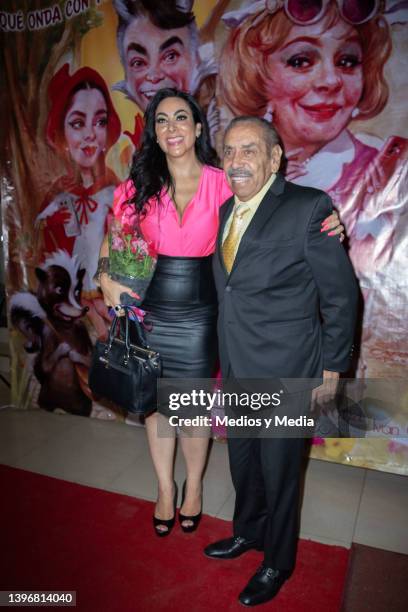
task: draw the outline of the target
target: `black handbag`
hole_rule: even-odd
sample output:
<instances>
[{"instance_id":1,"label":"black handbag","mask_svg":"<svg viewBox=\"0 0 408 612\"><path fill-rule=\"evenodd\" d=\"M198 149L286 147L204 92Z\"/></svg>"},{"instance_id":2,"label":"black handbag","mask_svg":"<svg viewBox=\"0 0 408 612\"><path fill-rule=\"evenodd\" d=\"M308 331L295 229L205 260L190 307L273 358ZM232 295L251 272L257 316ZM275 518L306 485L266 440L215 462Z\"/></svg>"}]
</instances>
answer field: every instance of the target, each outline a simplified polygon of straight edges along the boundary
<instances>
[{"instance_id":1,"label":"black handbag","mask_svg":"<svg viewBox=\"0 0 408 612\"><path fill-rule=\"evenodd\" d=\"M147 414L156 408L157 394L157 378L161 376L162 367L159 353L151 350L147 344L142 327L138 320L129 319L130 306L121 305L125 312L123 317L116 316L111 325L108 340L105 342L98 340L94 347L89 375L89 386L92 392L115 403L131 413ZM131 342L130 325L137 336L137 344ZM118 323L121 318L124 324ZM119 335L117 335L117 327L119 327Z\"/></svg>"}]
</instances>

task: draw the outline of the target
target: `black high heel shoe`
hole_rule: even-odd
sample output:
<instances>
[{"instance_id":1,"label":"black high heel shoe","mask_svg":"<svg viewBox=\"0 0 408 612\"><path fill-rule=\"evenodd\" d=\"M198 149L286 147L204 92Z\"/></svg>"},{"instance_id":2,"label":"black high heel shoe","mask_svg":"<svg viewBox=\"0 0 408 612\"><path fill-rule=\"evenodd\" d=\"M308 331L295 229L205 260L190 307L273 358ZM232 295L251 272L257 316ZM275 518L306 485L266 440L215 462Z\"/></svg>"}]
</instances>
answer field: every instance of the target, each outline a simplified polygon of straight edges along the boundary
<instances>
[{"instance_id":1,"label":"black high heel shoe","mask_svg":"<svg viewBox=\"0 0 408 612\"><path fill-rule=\"evenodd\" d=\"M189 533L194 532L197 528L201 519L202 515L202 509L198 514L191 516L185 515L179 512L179 522L182 529L185 533ZM184 503L186 488L186 479L183 485L182 492L181 507ZM184 521L188 521L193 524L187 526L182 524Z\"/></svg>"},{"instance_id":2,"label":"black high heel shoe","mask_svg":"<svg viewBox=\"0 0 408 612\"><path fill-rule=\"evenodd\" d=\"M164 537L169 535L175 523L176 507L177 504L178 490L177 484L174 482L175 489L173 503L174 513L172 518L167 520L163 519L160 519L153 515L153 525L155 532L158 537ZM162 526L167 528L166 530L162 530L157 527Z\"/></svg>"}]
</instances>

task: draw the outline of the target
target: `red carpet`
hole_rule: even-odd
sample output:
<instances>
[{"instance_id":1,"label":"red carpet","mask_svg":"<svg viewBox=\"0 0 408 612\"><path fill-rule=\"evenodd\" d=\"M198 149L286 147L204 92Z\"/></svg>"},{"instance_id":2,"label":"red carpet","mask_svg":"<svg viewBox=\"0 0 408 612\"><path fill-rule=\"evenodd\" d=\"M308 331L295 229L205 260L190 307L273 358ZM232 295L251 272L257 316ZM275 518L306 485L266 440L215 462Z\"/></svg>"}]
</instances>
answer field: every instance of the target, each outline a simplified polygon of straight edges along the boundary
<instances>
[{"instance_id":1,"label":"red carpet","mask_svg":"<svg viewBox=\"0 0 408 612\"><path fill-rule=\"evenodd\" d=\"M203 547L212 541L230 535L230 523L205 516L198 531L193 534L184 534L176 527L168 538L159 539L154 535L151 523L153 504L133 498L71 483L0 465L0 484L2 495L0 515L2 560L0 570L0 590L77 590L77 610L88 612L155 612L167 611L188 612L244 610L235 599L261 561L260 553L250 552L238 559L224 562L207 559L202 553ZM350 551L340 547L328 546L308 541L300 541L296 571L274 600L259 609L283 612L339 612Z\"/></svg>"},{"instance_id":2,"label":"red carpet","mask_svg":"<svg viewBox=\"0 0 408 612\"><path fill-rule=\"evenodd\" d=\"M353 543L350 555L348 576L343 598L343 612L383 612L387 610L391 612L406 612L408 608L408 591L406 586L408 573L408 555L393 552Z\"/></svg>"}]
</instances>

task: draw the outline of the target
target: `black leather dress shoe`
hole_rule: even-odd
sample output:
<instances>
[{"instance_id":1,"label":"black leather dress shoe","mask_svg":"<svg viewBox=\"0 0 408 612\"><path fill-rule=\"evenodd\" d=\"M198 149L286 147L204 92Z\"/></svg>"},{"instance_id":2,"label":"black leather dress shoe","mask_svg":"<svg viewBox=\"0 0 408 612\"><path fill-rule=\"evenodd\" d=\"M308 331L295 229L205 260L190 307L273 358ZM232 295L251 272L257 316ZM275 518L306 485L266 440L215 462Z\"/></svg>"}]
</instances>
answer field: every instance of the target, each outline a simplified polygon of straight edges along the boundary
<instances>
[{"instance_id":1,"label":"black leather dress shoe","mask_svg":"<svg viewBox=\"0 0 408 612\"><path fill-rule=\"evenodd\" d=\"M242 554L251 549L259 549L257 546L257 542L253 540L247 540L242 537L232 537L212 543L204 549L204 554L209 557L217 559L233 559L238 557Z\"/></svg>"},{"instance_id":2,"label":"black leather dress shoe","mask_svg":"<svg viewBox=\"0 0 408 612\"><path fill-rule=\"evenodd\" d=\"M275 597L286 580L289 576L289 572L277 570L261 565L255 574L250 580L245 588L240 594L238 598L241 603L246 606L254 606L268 601Z\"/></svg>"}]
</instances>

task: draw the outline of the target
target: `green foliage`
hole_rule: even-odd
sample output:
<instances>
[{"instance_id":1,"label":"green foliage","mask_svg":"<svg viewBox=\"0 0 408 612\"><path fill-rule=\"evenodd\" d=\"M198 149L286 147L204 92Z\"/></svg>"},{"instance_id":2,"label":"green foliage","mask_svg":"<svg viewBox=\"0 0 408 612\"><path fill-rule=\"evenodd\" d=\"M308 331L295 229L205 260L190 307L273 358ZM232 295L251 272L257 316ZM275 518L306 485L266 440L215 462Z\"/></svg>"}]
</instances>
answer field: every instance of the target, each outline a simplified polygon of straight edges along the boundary
<instances>
[{"instance_id":1,"label":"green foliage","mask_svg":"<svg viewBox=\"0 0 408 612\"><path fill-rule=\"evenodd\" d=\"M109 237L109 270L111 273L136 279L148 279L153 273L155 266L155 259L147 254L143 249L131 248L132 235L122 236L124 244L123 250L116 250L112 248L112 234Z\"/></svg>"}]
</instances>

